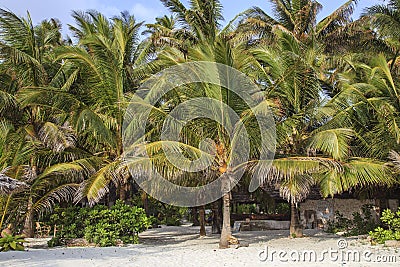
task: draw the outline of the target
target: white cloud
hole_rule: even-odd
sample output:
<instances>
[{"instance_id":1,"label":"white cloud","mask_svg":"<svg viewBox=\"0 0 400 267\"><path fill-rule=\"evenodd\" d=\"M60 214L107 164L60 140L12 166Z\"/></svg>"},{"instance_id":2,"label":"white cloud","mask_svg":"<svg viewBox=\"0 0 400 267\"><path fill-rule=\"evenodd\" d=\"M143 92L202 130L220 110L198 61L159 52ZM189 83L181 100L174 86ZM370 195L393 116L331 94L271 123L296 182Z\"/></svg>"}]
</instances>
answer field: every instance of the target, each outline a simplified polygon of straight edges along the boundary
<instances>
[{"instance_id":1,"label":"white cloud","mask_svg":"<svg viewBox=\"0 0 400 267\"><path fill-rule=\"evenodd\" d=\"M139 20L144 20L147 22L149 22L155 19L155 17L159 16L160 14L160 12L151 7L147 7L140 3L136 3L132 8L130 12L135 15L135 17Z\"/></svg>"}]
</instances>

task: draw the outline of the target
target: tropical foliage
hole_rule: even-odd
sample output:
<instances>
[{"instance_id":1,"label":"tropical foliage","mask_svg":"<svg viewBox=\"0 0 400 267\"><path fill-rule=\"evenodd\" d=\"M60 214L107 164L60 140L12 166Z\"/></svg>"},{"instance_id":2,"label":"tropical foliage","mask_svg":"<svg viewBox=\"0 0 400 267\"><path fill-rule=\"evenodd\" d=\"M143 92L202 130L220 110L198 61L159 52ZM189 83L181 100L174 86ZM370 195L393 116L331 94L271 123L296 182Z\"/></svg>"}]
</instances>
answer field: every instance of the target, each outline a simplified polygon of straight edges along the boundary
<instances>
[{"instance_id":1,"label":"tropical foliage","mask_svg":"<svg viewBox=\"0 0 400 267\"><path fill-rule=\"evenodd\" d=\"M398 211L394 212L388 209L382 212L381 222L384 224L384 228L380 227L378 227L372 231L368 232L374 242L382 244L383 243L388 240L400 240L400 208Z\"/></svg>"},{"instance_id":2,"label":"tropical foliage","mask_svg":"<svg viewBox=\"0 0 400 267\"><path fill-rule=\"evenodd\" d=\"M24 243L24 238L21 236L16 236L8 235L6 234L5 236L0 238L0 251L4 252L6 251L13 250L22 251L24 250L23 241Z\"/></svg>"},{"instance_id":3,"label":"tropical foliage","mask_svg":"<svg viewBox=\"0 0 400 267\"><path fill-rule=\"evenodd\" d=\"M138 234L147 229L150 225L150 220L146 215L143 209L127 205L118 200L115 205L109 208L103 205L97 205L91 208L83 208L73 207L63 208L57 207L51 215L43 219L43 223L51 225L57 225L59 230L53 233L54 237L50 242L51 246L66 244L70 239L77 238L84 238L89 242L94 243L100 246L114 246L117 244L131 244L138 243Z\"/></svg>"},{"instance_id":4,"label":"tropical foliage","mask_svg":"<svg viewBox=\"0 0 400 267\"><path fill-rule=\"evenodd\" d=\"M171 13L150 22L137 22L133 14L124 12L110 19L96 11L73 11L74 25L68 25L73 38L62 39L61 23L53 18L34 26L29 13L22 18L7 10L0 9L0 195L1 227L11 222L27 237L33 236L33 221L52 211L56 203L90 204L103 203L111 206L120 200L131 204L135 194L146 200L146 193L139 191L132 176L152 176L154 168L170 181L185 186L200 186L235 171L230 164L234 157L231 135L219 123L206 118L198 118L187 123L180 134L180 141L162 140L164 122L177 106L192 98L205 97L219 101L236 113L246 128L250 142L250 158L241 166L246 174L241 183L255 190L251 175L255 176L260 184L277 188L283 198L291 204L291 236L302 236L302 231L297 214L297 204L306 199L312 188L318 188L322 197L332 197L347 191L371 191L375 188L397 186L400 157L395 151L400 151L399 30L399 0L367 8L360 19L353 20L352 15L358 1L349 0L328 16L318 21L321 4L313 0L271 0L273 15L257 7L245 10L224 27L222 7L218 0L189 0L187 6L178 0L160 0ZM276 124L276 153L273 163L260 159L262 147L259 126L247 104L224 87L203 83L195 83L177 87L147 108L151 110L144 136L135 137L129 149L147 154L149 161L125 162L124 157L124 116L131 116L132 125L140 123L137 114L129 114L129 106L141 106L152 94L131 100L138 89L156 73L169 67L201 61L223 64L243 73L258 87L265 101L257 108L260 113L271 112ZM84 209L93 218L85 217L86 226L70 229L101 245L113 245L120 239L125 242L137 242L137 234L149 224L142 213L119 202L113 208ZM209 154L209 166L197 172L184 172L171 163L165 150L184 152L185 158L174 158L174 162L194 161L204 152L201 143L205 139L214 144L216 154ZM230 219L230 194L226 190L223 197L223 221L220 248L228 247L231 236ZM133 222L119 213L122 226L108 220L120 210L138 212L140 219ZM228 116L221 116L224 124L234 129L241 128ZM209 109L209 113L216 117L220 116L220 110ZM131 232L124 232L130 223L135 224ZM200 113L205 110L203 106L191 112ZM228 177L225 182L227 188L231 186ZM255 99L261 96L247 92ZM183 122L176 120L174 128Z\"/></svg>"},{"instance_id":5,"label":"tropical foliage","mask_svg":"<svg viewBox=\"0 0 400 267\"><path fill-rule=\"evenodd\" d=\"M355 236L364 235L375 229L379 225L375 220L372 215L372 205L363 205L361 208L361 212L355 212L352 214L353 218L351 219L344 217L344 215L339 212L335 212L335 221L328 222L328 227L327 232L333 233L337 233L342 232L344 236Z\"/></svg>"}]
</instances>

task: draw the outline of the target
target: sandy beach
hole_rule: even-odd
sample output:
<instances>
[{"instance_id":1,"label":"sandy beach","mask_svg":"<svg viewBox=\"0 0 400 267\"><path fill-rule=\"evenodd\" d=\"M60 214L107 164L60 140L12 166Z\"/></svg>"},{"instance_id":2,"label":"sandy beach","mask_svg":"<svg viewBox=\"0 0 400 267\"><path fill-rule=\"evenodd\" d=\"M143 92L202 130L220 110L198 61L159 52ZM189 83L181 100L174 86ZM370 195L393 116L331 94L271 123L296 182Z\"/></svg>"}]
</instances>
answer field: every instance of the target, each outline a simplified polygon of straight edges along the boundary
<instances>
[{"instance_id":1,"label":"sandy beach","mask_svg":"<svg viewBox=\"0 0 400 267\"><path fill-rule=\"evenodd\" d=\"M249 243L248 247L233 248L222 250L218 249L218 235L212 235L207 227L207 237L199 238L198 227L183 226L179 227L164 227L155 229L150 229L140 235L141 244L122 247L114 247L100 248L96 247L74 248L33 249L23 252L14 252L0 253L0 266L26 267L31 266L96 266L100 267L113 266L246 266L319 266L379 266L398 266L400 259L400 253L398 249L382 247L382 245L372 246L363 238L346 238L344 242L341 237L318 231L305 230L308 237L295 239L288 238L288 231L240 232L234 234L243 242ZM359 251L358 256L354 251Z\"/></svg>"}]
</instances>

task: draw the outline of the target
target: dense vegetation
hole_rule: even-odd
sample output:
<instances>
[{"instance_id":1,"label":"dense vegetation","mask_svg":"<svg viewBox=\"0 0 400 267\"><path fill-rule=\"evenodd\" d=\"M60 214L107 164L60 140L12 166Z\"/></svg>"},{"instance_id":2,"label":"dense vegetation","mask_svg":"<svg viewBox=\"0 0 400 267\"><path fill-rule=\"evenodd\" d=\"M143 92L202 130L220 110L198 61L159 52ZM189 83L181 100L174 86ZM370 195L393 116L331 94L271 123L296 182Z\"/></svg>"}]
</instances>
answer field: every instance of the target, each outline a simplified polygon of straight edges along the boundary
<instances>
[{"instance_id":1,"label":"dense vegetation","mask_svg":"<svg viewBox=\"0 0 400 267\"><path fill-rule=\"evenodd\" d=\"M372 240L376 242L381 244L388 240L395 240L400 241L400 208L396 213L388 209L383 212L381 217L380 219L383 224L383 227L378 227L372 231L369 232L370 237L371 235Z\"/></svg>"},{"instance_id":2,"label":"dense vegetation","mask_svg":"<svg viewBox=\"0 0 400 267\"><path fill-rule=\"evenodd\" d=\"M81 208L75 207L63 208L57 207L45 222L50 225L58 225L59 231L53 232L54 238L49 243L51 246L65 244L69 239L80 238L84 238L89 242L102 246L110 246L118 244L134 243L138 243L138 233L147 229L150 225L150 221L143 209L129 206L119 201L110 208L101 205L97 205L91 208Z\"/></svg>"},{"instance_id":3,"label":"dense vegetation","mask_svg":"<svg viewBox=\"0 0 400 267\"><path fill-rule=\"evenodd\" d=\"M11 222L27 236L33 236L33 222L43 214L51 211L55 203L115 203L117 199L131 203L136 192L133 179L123 159L123 117L133 94L151 75L168 67L187 62L208 61L224 64L243 72L258 85L274 115L277 134L276 155L270 171L258 172L263 184L279 185L281 195L292 205L291 235L302 236L295 205L305 199L313 186L317 186L325 198L350 190L396 186L400 163L400 115L399 61L400 57L400 0L390 0L387 4L372 6L357 21L351 18L357 1L349 0L326 18L316 21L321 4L313 0L272 0L273 12L254 7L242 12L230 23L222 27L222 7L218 0L190 1L187 7L178 0L160 0L172 13L148 24L136 21L133 14L123 13L110 19L95 11L73 11L74 24L68 26L73 38L62 38L61 23L54 18L33 26L30 16L19 17L10 11L0 9L0 150L1 228ZM246 166L246 174L254 172L254 163L260 158L259 133L254 128L246 106L232 94L226 94L224 87L194 84L177 88L153 107L148 132L136 145L138 149L146 149L152 163L170 180L188 186L201 185L229 171L229 162L232 151L228 135L217 123L204 119L197 120L186 127L178 146L185 149L188 155L197 155L199 141L209 137L216 144L218 152L211 166L199 173L183 174L172 167L161 148L172 144L159 141L164 119L173 108L192 96L222 99L247 123L251 144L250 162ZM127 234L109 226L106 217L118 208L82 209L98 219L79 228L80 234L101 245L115 244L117 239L136 243L136 226ZM227 247L230 235L229 196L227 192L223 198L223 223L220 247ZM133 168L140 170L140 175L151 175L149 168L138 163ZM134 222L140 230L147 224L144 218ZM99 231L110 238L99 238ZM241 183L248 185L248 179L242 179ZM134 240L124 240L128 236Z\"/></svg>"},{"instance_id":4,"label":"dense vegetation","mask_svg":"<svg viewBox=\"0 0 400 267\"><path fill-rule=\"evenodd\" d=\"M343 216L340 212L336 212L335 217L335 221L328 222L327 232L334 233L341 233L345 236L354 236L363 235L367 234L376 228L378 224L373 217L371 212L372 208L371 205L363 205L362 212L355 212L351 215L354 217L350 219Z\"/></svg>"}]
</instances>

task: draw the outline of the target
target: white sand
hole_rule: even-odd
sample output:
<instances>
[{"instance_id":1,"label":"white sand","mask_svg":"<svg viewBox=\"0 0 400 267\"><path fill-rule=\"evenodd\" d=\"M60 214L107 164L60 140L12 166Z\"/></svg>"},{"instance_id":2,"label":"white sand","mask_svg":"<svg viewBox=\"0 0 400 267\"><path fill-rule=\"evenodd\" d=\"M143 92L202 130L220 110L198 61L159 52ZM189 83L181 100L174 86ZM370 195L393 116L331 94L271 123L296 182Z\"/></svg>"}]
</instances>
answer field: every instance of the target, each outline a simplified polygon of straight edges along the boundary
<instances>
[{"instance_id":1,"label":"white sand","mask_svg":"<svg viewBox=\"0 0 400 267\"><path fill-rule=\"evenodd\" d=\"M304 250L315 250L318 259L322 257L323 251L331 249L338 250L337 242L341 237L314 231L304 231L309 237L294 239L288 238L288 231L242 232L234 234L243 242L249 242L249 247L232 248L222 250L218 249L218 235L211 235L207 227L207 237L199 239L198 235L199 227L181 226L183 227L167 227L152 229L140 234L141 244L124 247L92 248L66 248L44 249L33 249L23 252L12 252L0 253L0 266L70 266L74 267L83 266L213 266L335 266L399 266L400 260L400 252L396 249L368 245L366 241L355 238L347 238L348 246L344 251L360 251L361 255L366 251L371 251L371 262L367 262L363 259L358 262L353 261L344 263L340 261L335 261L335 255L332 261L326 253L323 263L314 261L310 263L307 256L306 262L302 257L300 262L292 262L288 255L280 254L289 262L282 262L277 256L280 250L290 253L304 252ZM381 263L373 262L380 255L395 256L396 263ZM271 262L271 256L264 262L259 259L260 252L264 250L267 245L270 254L275 249L274 258ZM296 254L291 254L295 258ZM261 256L265 256L264 252Z\"/></svg>"}]
</instances>

